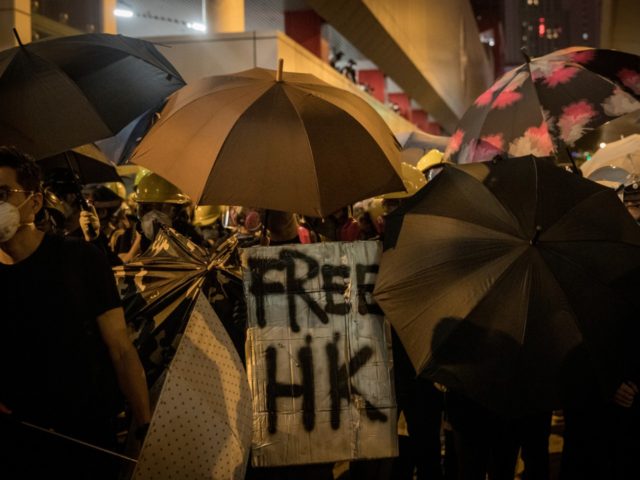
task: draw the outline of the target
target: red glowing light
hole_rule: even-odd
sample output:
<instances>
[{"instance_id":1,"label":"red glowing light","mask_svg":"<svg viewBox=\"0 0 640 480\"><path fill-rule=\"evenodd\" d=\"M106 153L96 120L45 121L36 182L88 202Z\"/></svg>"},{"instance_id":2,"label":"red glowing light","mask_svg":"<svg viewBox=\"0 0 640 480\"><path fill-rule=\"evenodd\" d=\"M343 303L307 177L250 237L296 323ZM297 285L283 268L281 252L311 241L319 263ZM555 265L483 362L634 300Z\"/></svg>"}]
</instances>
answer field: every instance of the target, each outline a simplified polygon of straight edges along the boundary
<instances>
[{"instance_id":1,"label":"red glowing light","mask_svg":"<svg viewBox=\"0 0 640 480\"><path fill-rule=\"evenodd\" d=\"M545 34L546 29L545 24L545 19L544 17L540 17L539 20L538 33L540 37L543 37Z\"/></svg>"}]
</instances>

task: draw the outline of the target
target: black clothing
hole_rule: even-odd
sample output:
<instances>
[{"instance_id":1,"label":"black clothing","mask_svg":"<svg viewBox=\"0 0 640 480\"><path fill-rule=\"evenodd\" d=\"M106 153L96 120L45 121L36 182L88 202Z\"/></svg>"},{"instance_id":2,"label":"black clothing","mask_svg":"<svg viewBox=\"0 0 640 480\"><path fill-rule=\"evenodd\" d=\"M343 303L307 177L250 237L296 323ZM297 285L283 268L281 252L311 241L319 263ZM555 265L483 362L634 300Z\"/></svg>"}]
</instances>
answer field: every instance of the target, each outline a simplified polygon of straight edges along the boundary
<instances>
[{"instance_id":1,"label":"black clothing","mask_svg":"<svg viewBox=\"0 0 640 480\"><path fill-rule=\"evenodd\" d=\"M100 334L96 317L121 305L111 270L105 258L97 249L86 242L46 235L41 244L31 256L14 265L0 264L0 302L3 312L0 322L0 401L14 411L14 417L82 439L99 442L106 434L104 426L122 405L114 370L105 345Z\"/></svg>"},{"instance_id":2,"label":"black clothing","mask_svg":"<svg viewBox=\"0 0 640 480\"><path fill-rule=\"evenodd\" d=\"M443 478L440 437L444 404L443 394L435 388L430 380L417 376L408 356L396 332L392 329L393 339L394 383L395 383L398 414L404 411L409 437L399 443L399 455L394 461L392 478L401 480L414 478L414 469L417 480L439 480Z\"/></svg>"},{"instance_id":3,"label":"black clothing","mask_svg":"<svg viewBox=\"0 0 640 480\"><path fill-rule=\"evenodd\" d=\"M456 392L450 391L445 395L447 415L453 429L453 436L457 460L458 479L463 480L484 480L487 476L491 480L510 480L514 478L518 452L521 447L526 470L524 478L531 480L549 480L550 474L548 449L551 426L551 412L540 412L513 419L502 417Z\"/></svg>"},{"instance_id":4,"label":"black clothing","mask_svg":"<svg viewBox=\"0 0 640 480\"><path fill-rule=\"evenodd\" d=\"M564 444L560 476L560 480L625 480L639 477L637 463L640 456L640 407L637 396L630 408L621 407L609 402L602 401L598 404L568 407L564 409L565 426L564 431Z\"/></svg>"}]
</instances>

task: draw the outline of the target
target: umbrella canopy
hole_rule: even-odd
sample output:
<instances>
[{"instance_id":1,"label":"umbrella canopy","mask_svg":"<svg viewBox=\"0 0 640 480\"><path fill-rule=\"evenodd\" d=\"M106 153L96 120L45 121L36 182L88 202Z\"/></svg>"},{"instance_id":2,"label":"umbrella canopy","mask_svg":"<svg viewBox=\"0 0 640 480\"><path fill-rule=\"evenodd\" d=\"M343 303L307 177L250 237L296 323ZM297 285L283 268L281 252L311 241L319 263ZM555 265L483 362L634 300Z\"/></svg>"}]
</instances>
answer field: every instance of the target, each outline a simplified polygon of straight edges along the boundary
<instances>
[{"instance_id":1,"label":"umbrella canopy","mask_svg":"<svg viewBox=\"0 0 640 480\"><path fill-rule=\"evenodd\" d=\"M251 447L252 417L251 392L247 378L247 374L220 320L202 294L198 296L183 336L162 386L149 428L132 479L137 480L149 480L163 478L180 478L244 480Z\"/></svg>"},{"instance_id":2,"label":"umbrella canopy","mask_svg":"<svg viewBox=\"0 0 640 480\"><path fill-rule=\"evenodd\" d=\"M617 141L607 144L605 148L600 148L592 157L589 161L585 162L581 167L582 172L584 176L589 178L599 170L608 167L613 167L617 169L621 169L631 174L640 175L640 135L634 134Z\"/></svg>"},{"instance_id":3,"label":"umbrella canopy","mask_svg":"<svg viewBox=\"0 0 640 480\"><path fill-rule=\"evenodd\" d=\"M112 136L134 119L151 108L157 108L166 97L185 83L171 64L148 42L119 35L99 34L87 34L59 38L23 45L0 52L0 144L15 146L40 159L74 147Z\"/></svg>"},{"instance_id":4,"label":"umbrella canopy","mask_svg":"<svg viewBox=\"0 0 640 480\"><path fill-rule=\"evenodd\" d=\"M577 47L562 50L531 60L505 74L475 101L462 118L445 151L445 160L460 163L476 162L489 160L496 154L507 154L514 157L531 154L541 157L550 155L569 146L590 130L620 116L640 109L640 57L622 52Z\"/></svg>"},{"instance_id":5,"label":"umbrella canopy","mask_svg":"<svg viewBox=\"0 0 640 480\"><path fill-rule=\"evenodd\" d=\"M125 265L114 267L114 273L122 299L126 319L129 326L134 344L138 350L149 384L153 383L167 367L173 357L179 335L183 332L197 296L209 272L213 269L222 269L236 246L235 238L222 244L212 256L185 237L168 227L162 226L154 241L146 252Z\"/></svg>"},{"instance_id":6,"label":"umbrella canopy","mask_svg":"<svg viewBox=\"0 0 640 480\"><path fill-rule=\"evenodd\" d=\"M105 155L109 160L115 164L124 166L138 144L158 117L157 111L161 109L162 105L159 105L157 109L150 110L142 114L127 125L112 137L101 140L95 142L98 147Z\"/></svg>"},{"instance_id":7,"label":"umbrella canopy","mask_svg":"<svg viewBox=\"0 0 640 480\"><path fill-rule=\"evenodd\" d=\"M63 169L72 168L76 173L81 184L113 182L121 182L121 179L115 168L98 148L93 143L75 148L70 151L44 158L38 161L46 176L47 172L57 169Z\"/></svg>"},{"instance_id":8,"label":"umbrella canopy","mask_svg":"<svg viewBox=\"0 0 640 480\"><path fill-rule=\"evenodd\" d=\"M613 189L616 190L626 182L634 177L626 170L621 168L610 166L605 166L590 173L587 178L600 184Z\"/></svg>"},{"instance_id":9,"label":"umbrella canopy","mask_svg":"<svg viewBox=\"0 0 640 480\"><path fill-rule=\"evenodd\" d=\"M596 375L595 384L610 393L622 379L626 363L624 338L638 322L628 322L630 315L638 315L626 291L640 288L640 231L613 191L554 166L551 159L528 157L459 166L444 163L441 173L397 211L387 217L385 245L374 295L398 334L417 371L497 411L513 415L559 406L560 386Z\"/></svg>"},{"instance_id":10,"label":"umbrella canopy","mask_svg":"<svg viewBox=\"0 0 640 480\"><path fill-rule=\"evenodd\" d=\"M241 205L320 216L325 216L348 204L384 193L403 190L399 163L400 149L392 133L378 114L361 97L331 86L311 75L285 72L280 81L274 71L257 68L233 75L208 77L188 85L170 97L157 122L139 144L130 161L145 166L175 184L199 204Z\"/></svg>"}]
</instances>

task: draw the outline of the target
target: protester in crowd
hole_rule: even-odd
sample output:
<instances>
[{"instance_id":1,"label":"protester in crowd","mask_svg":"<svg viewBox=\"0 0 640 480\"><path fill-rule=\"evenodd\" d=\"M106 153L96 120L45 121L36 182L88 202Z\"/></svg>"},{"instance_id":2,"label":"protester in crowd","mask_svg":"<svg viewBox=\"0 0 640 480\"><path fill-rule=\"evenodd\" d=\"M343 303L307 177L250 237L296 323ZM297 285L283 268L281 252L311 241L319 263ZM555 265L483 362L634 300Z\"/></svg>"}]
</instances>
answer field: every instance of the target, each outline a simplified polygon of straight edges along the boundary
<instances>
[{"instance_id":1,"label":"protester in crowd","mask_svg":"<svg viewBox=\"0 0 640 480\"><path fill-rule=\"evenodd\" d=\"M565 425L563 435L564 442L560 478L564 480L622 480L637 476L637 460L640 456L640 403L638 396L640 389L640 368L638 364L636 339L638 334L630 332L627 336L626 376L611 392L603 392L595 376L582 378L571 375L574 384L566 386L564 413ZM640 178L634 175L629 178L618 192L628 212L636 222L640 224ZM622 290L632 290L626 292L628 298L637 298L637 292L631 289L636 283L628 278L624 278L618 281L617 287ZM587 357L588 353L582 347L574 354L575 358ZM635 319L630 319L630 327L636 327ZM628 274L632 276L638 276L637 270Z\"/></svg>"},{"instance_id":2,"label":"protester in crowd","mask_svg":"<svg viewBox=\"0 0 640 480\"><path fill-rule=\"evenodd\" d=\"M79 198L81 188L73 174L68 168L55 168L45 173L43 181L45 193L49 192L55 196L59 209L64 212L64 225L57 228L65 235L72 235L78 238L82 238L83 234L80 228L79 220L81 209Z\"/></svg>"},{"instance_id":3,"label":"protester in crowd","mask_svg":"<svg viewBox=\"0 0 640 480\"><path fill-rule=\"evenodd\" d=\"M212 248L221 242L226 236L220 219L223 207L211 205L200 205L195 208L194 214L193 225L198 233L200 234L208 246Z\"/></svg>"},{"instance_id":4,"label":"protester in crowd","mask_svg":"<svg viewBox=\"0 0 640 480\"><path fill-rule=\"evenodd\" d=\"M223 226L228 229L235 237L238 241L239 248L246 248L264 243L263 236L264 231L263 224L263 220L265 213L264 209L250 207L236 206L229 206L224 216Z\"/></svg>"},{"instance_id":5,"label":"protester in crowd","mask_svg":"<svg viewBox=\"0 0 640 480\"><path fill-rule=\"evenodd\" d=\"M301 243L299 228L300 226L294 213L272 210L265 211L265 232L268 236L268 240L267 245L274 246L289 244L297 244Z\"/></svg>"},{"instance_id":6,"label":"protester in crowd","mask_svg":"<svg viewBox=\"0 0 640 480\"><path fill-rule=\"evenodd\" d=\"M493 405L490 409L474 395L482 396L495 389L509 387L497 379L483 379L479 377L475 380L486 387L485 393L480 393L482 389L477 387L471 399L474 389L464 390L458 385L447 385L445 396L445 410L447 421L452 426L457 475L458 480L513 480L520 449L525 463L526 480L549 480L549 438L551 426L551 412L544 410L520 413L508 411L508 405ZM431 360L434 365L455 365L471 364L483 361L481 353L477 353L470 345L484 344L503 352L508 359L519 351L520 345L510 336L500 331L483 328L471 322L457 318L442 318L433 330ZM446 338L446 348L442 346Z\"/></svg>"},{"instance_id":7,"label":"protester in crowd","mask_svg":"<svg viewBox=\"0 0 640 480\"><path fill-rule=\"evenodd\" d=\"M150 421L150 408L144 374L136 352L127 335L123 313L111 270L105 258L94 246L82 241L45 234L35 227L34 221L43 204L39 170L35 162L17 150L3 147L0 151L0 301L3 306L0 340L0 415L2 444L0 470L3 478L112 478L112 456L57 435L61 434L102 448L113 449L116 445L115 416L122 409L120 391L124 394L137 424L142 426Z\"/></svg>"},{"instance_id":8,"label":"protester in crowd","mask_svg":"<svg viewBox=\"0 0 640 480\"><path fill-rule=\"evenodd\" d=\"M146 251L155 238L162 224L173 228L200 246L206 246L206 242L191 223L191 199L174 185L155 173L148 173L139 180L135 199L137 204L137 235L129 252L122 256L122 260L126 263L136 256Z\"/></svg>"},{"instance_id":9,"label":"protester in crowd","mask_svg":"<svg viewBox=\"0 0 640 480\"><path fill-rule=\"evenodd\" d=\"M360 227L358 222L352 215L351 207L344 207L331 214L325 218L311 217L305 217L305 221L309 228L317 234L322 241L354 241L360 239Z\"/></svg>"},{"instance_id":10,"label":"protester in crowd","mask_svg":"<svg viewBox=\"0 0 640 480\"><path fill-rule=\"evenodd\" d=\"M91 208L90 210L81 210L79 218L79 223L85 240L91 242L105 253L111 265L118 265L123 263L111 246L111 238L114 232L119 229L118 220L116 214L122 208L124 199L114 191L117 187L111 187L107 184L93 184L85 187L82 192ZM121 189L124 190L123 184Z\"/></svg>"},{"instance_id":11,"label":"protester in crowd","mask_svg":"<svg viewBox=\"0 0 640 480\"><path fill-rule=\"evenodd\" d=\"M393 330L393 349L394 383L396 390L396 400L398 408L398 415L403 414L408 429L408 437L399 439L399 455L393 462L393 470L390 478L401 480L443 480L443 476L441 452L441 432L444 404L443 393L434 387L432 382L417 375L399 338Z\"/></svg>"},{"instance_id":12,"label":"protester in crowd","mask_svg":"<svg viewBox=\"0 0 640 480\"><path fill-rule=\"evenodd\" d=\"M64 236L65 232L64 230L65 226L66 214L65 206L62 200L57 197L51 190L45 189L43 191L43 207L36 217L36 225L38 229L46 233L50 233L56 235Z\"/></svg>"},{"instance_id":13,"label":"protester in crowd","mask_svg":"<svg viewBox=\"0 0 640 480\"><path fill-rule=\"evenodd\" d=\"M360 240L381 240L382 237L385 211L383 205L384 200L381 198L374 198L359 202L353 205L353 216L358 221L360 229Z\"/></svg>"}]
</instances>

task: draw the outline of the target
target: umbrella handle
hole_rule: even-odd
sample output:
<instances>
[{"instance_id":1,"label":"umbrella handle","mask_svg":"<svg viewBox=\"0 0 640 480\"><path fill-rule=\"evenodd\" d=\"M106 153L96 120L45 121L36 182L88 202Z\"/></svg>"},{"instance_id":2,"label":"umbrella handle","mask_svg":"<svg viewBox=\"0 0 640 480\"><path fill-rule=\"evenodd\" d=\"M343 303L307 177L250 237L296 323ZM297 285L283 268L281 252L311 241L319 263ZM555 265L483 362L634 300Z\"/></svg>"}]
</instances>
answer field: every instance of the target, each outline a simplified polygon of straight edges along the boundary
<instances>
[{"instance_id":1,"label":"umbrella handle","mask_svg":"<svg viewBox=\"0 0 640 480\"><path fill-rule=\"evenodd\" d=\"M86 211L91 212L92 210L89 204L86 199L82 194L81 182L78 174L74 168L73 168L70 156L70 152L66 150L65 154L65 158L68 166L73 176L75 187L76 185L76 197L79 205L82 210ZM90 222L87 226L88 232L92 239L97 237L97 233Z\"/></svg>"}]
</instances>

